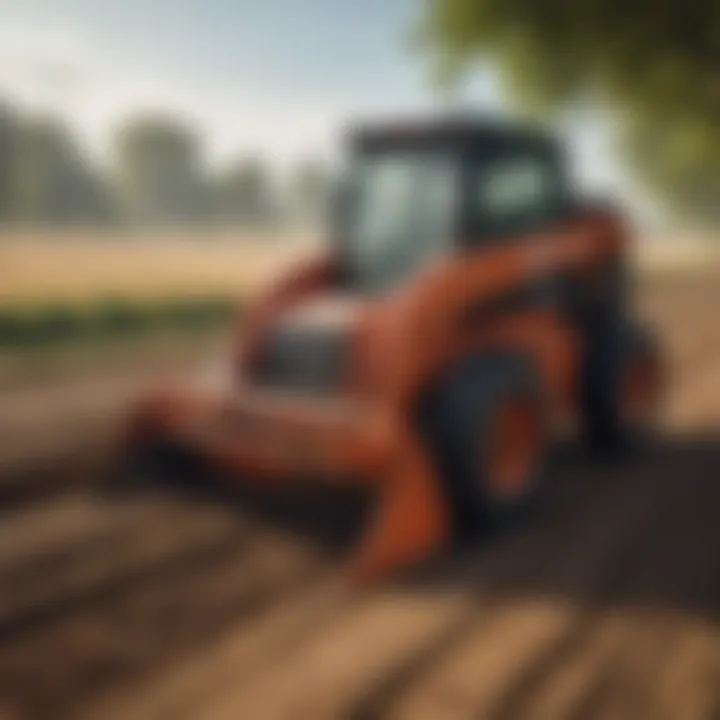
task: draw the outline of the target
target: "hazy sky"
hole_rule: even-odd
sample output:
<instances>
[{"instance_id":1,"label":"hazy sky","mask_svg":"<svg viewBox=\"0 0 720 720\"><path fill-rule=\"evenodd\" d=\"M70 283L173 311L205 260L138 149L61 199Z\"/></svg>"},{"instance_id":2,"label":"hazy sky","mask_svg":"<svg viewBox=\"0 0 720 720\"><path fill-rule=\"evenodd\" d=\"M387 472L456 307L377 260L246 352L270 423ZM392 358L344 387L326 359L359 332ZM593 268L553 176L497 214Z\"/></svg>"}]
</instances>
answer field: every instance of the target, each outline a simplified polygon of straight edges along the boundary
<instances>
[{"instance_id":1,"label":"hazy sky","mask_svg":"<svg viewBox=\"0 0 720 720\"><path fill-rule=\"evenodd\" d=\"M187 115L207 136L209 157L215 162L234 154L257 151L277 162L311 153L331 154L344 118L416 111L440 105L429 88L426 62L407 49L407 36L423 4L418 0L3 0L0 4L0 93L13 97L20 105L53 110L67 118L98 156L105 157L113 128L129 113L140 108L168 108ZM606 149L603 124L575 122L569 130L581 175L597 185L613 184L620 179ZM476 74L463 94L468 102L494 112L508 108L491 67Z\"/></svg>"}]
</instances>

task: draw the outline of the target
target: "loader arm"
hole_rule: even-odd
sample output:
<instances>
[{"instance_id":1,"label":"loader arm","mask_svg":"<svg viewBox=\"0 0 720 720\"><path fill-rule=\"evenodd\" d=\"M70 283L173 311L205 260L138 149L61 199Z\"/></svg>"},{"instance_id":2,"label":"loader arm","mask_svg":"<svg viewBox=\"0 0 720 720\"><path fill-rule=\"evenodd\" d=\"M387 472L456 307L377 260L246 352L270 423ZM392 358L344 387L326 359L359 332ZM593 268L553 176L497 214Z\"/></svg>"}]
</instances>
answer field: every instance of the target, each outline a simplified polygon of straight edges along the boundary
<instances>
[{"instance_id":1,"label":"loader arm","mask_svg":"<svg viewBox=\"0 0 720 720\"><path fill-rule=\"evenodd\" d=\"M478 350L514 336L510 325L500 326L499 334L488 332L488 323L462 327L469 310L482 316L483 308L487 308L488 321L493 319L492 306L534 280L547 275L559 275L565 272L590 272L613 258L623 243L623 232L616 222L601 218L577 221L567 228L542 238L535 236L503 246L496 250L449 260L430 270L397 295L382 318L378 332L382 337L367 373L373 373L383 395L395 408L407 408L444 366L476 344ZM543 327L532 320L538 316L529 316L525 325L531 335L543 335ZM568 374L560 369L562 377Z\"/></svg>"}]
</instances>

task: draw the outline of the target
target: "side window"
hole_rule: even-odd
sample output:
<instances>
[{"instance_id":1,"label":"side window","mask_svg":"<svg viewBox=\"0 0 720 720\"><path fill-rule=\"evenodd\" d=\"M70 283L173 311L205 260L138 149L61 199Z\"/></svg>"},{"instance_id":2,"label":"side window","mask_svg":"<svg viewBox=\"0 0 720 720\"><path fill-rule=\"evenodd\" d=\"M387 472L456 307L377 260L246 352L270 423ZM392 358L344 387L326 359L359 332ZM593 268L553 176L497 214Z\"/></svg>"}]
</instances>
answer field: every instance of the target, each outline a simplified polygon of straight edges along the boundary
<instances>
[{"instance_id":1,"label":"side window","mask_svg":"<svg viewBox=\"0 0 720 720\"><path fill-rule=\"evenodd\" d=\"M523 233L545 226L558 217L561 193L561 183L556 166L545 158L528 154L502 157L480 164L472 174L469 200L472 225L479 235L503 235Z\"/></svg>"}]
</instances>

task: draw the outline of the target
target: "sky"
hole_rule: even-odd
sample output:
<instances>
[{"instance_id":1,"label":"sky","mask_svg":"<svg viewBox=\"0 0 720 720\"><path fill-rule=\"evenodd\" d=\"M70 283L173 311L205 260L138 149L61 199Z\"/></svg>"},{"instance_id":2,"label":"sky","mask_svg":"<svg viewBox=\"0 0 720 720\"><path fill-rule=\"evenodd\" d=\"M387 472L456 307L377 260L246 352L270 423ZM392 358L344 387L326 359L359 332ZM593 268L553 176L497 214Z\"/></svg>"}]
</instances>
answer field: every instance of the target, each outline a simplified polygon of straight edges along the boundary
<instances>
[{"instance_id":1,"label":"sky","mask_svg":"<svg viewBox=\"0 0 720 720\"><path fill-rule=\"evenodd\" d=\"M409 35L423 5L418 0L4 0L0 1L0 96L10 97L19 107L56 113L67 120L95 157L106 161L111 155L111 137L124 118L138 111L169 109L189 119L206 139L208 162L219 165L237 156L254 153L280 165L308 156L335 157L342 125L349 119L418 113L447 105L431 88L427 58L409 50ZM607 123L578 118L563 127L571 144L579 180L599 190L625 183L608 147ZM512 111L493 66L478 68L461 92L463 105L501 114Z\"/></svg>"}]
</instances>

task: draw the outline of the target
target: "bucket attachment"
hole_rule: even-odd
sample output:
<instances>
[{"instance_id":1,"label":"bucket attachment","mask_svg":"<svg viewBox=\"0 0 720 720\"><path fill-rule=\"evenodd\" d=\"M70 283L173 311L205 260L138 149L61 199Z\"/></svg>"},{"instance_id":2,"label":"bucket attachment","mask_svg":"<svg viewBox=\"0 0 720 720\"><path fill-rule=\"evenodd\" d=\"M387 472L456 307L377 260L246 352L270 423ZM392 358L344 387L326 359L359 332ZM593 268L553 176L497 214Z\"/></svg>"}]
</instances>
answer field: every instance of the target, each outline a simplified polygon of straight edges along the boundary
<instances>
[{"instance_id":1,"label":"bucket attachment","mask_svg":"<svg viewBox=\"0 0 720 720\"><path fill-rule=\"evenodd\" d=\"M372 582L389 575L394 571L408 567L439 552L448 545L451 534L451 522L448 504L430 463L418 443L408 438L399 450L397 457L385 476L379 478L378 490L379 496L377 506L365 530L352 564L353 575L359 583Z\"/></svg>"},{"instance_id":2,"label":"bucket attachment","mask_svg":"<svg viewBox=\"0 0 720 720\"><path fill-rule=\"evenodd\" d=\"M409 431L396 435L388 431L382 453L372 465L374 469L358 477L358 458L372 455L364 452L344 456L347 467L335 469L339 472L334 477L347 477L348 487L367 486L377 499L349 563L353 580L360 584L373 582L412 565L441 550L447 544L451 534L451 522L447 502L432 465L419 441ZM293 483L293 471L302 476L302 468L292 463L275 467L267 459L268 444L249 442L247 433L240 427L223 430L222 419L227 410L227 399L180 390L156 394L142 400L135 406L123 433L122 445L126 453L134 450L174 448L173 456L192 460L189 465L219 470L245 484L277 488ZM264 423L281 438L283 426L280 416ZM282 446L270 443L275 460L282 459ZM309 435L307 445L321 442L322 432ZM338 441L324 447L336 452L344 445Z\"/></svg>"}]
</instances>

